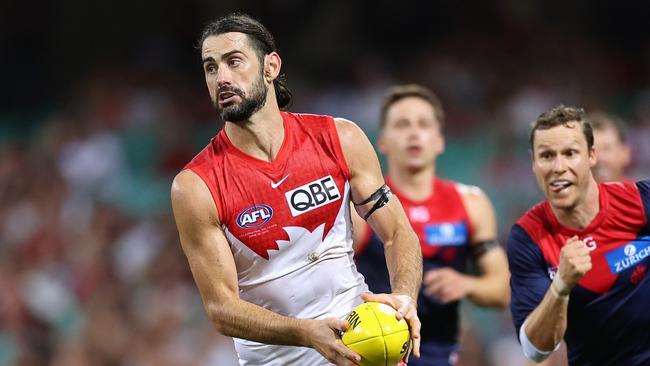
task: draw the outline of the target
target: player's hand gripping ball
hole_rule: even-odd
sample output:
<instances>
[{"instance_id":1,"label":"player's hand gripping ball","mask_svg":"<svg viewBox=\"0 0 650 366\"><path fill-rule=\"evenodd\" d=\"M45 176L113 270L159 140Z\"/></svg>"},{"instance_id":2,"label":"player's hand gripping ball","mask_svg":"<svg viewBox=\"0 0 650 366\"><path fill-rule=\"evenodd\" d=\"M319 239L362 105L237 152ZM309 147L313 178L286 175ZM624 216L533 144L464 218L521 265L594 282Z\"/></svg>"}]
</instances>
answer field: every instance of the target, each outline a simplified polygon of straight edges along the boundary
<instances>
[{"instance_id":1,"label":"player's hand gripping ball","mask_svg":"<svg viewBox=\"0 0 650 366\"><path fill-rule=\"evenodd\" d=\"M362 357L359 363L362 366L394 366L400 362L407 353L410 343L410 331L407 323L404 319L397 321L396 316L396 310L390 306L376 302L366 302L358 306L347 315L346 319L349 324L349 329L342 334L342 342L348 347Z\"/></svg>"}]
</instances>

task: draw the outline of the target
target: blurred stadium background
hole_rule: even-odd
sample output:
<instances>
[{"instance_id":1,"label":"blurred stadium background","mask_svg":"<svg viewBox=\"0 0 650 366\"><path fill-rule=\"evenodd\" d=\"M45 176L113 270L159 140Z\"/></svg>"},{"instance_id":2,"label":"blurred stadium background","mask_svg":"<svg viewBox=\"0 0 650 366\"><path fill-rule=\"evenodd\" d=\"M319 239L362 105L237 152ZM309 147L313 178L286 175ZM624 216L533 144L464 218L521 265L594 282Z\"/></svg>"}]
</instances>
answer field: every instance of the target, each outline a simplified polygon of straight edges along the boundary
<instances>
[{"instance_id":1,"label":"blurred stadium background","mask_svg":"<svg viewBox=\"0 0 650 366\"><path fill-rule=\"evenodd\" d=\"M560 102L616 114L626 121L634 156L630 177L650 176L650 6L647 2L599 1L457 1L453 2L246 0L198 1L130 1L90 2L77 0L34 2L0 1L0 186L0 365L235 365L231 341L215 332L206 318L180 246L170 210L169 189L172 177L221 127L204 87L196 42L202 25L223 13L237 9L259 18L276 36L288 82L296 97L292 111L329 114L357 121L372 139L375 133L383 88L395 83L416 82L429 86L441 96L447 112L447 150L439 162L439 175L483 187L497 207L502 243L512 222L540 197L531 174L526 134L529 124L541 111ZM525 365L507 314L464 306L462 365Z\"/></svg>"}]
</instances>

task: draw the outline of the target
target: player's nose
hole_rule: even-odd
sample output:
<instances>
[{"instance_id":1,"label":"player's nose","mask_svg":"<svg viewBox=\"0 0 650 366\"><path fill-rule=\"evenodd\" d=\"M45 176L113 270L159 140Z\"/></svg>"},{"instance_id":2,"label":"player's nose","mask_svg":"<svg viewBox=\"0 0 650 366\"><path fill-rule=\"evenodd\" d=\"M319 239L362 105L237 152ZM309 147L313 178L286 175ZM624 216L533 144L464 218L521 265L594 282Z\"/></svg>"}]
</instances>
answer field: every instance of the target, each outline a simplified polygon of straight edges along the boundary
<instances>
[{"instance_id":1,"label":"player's nose","mask_svg":"<svg viewBox=\"0 0 650 366\"><path fill-rule=\"evenodd\" d=\"M567 163L564 157L560 156L558 156L553 162L553 172L558 173L563 173L567 168Z\"/></svg>"},{"instance_id":2,"label":"player's nose","mask_svg":"<svg viewBox=\"0 0 650 366\"><path fill-rule=\"evenodd\" d=\"M416 139L420 137L421 135L421 130L417 125L413 124L409 124L407 128L407 133L409 138Z\"/></svg>"},{"instance_id":3,"label":"player's nose","mask_svg":"<svg viewBox=\"0 0 650 366\"><path fill-rule=\"evenodd\" d=\"M227 85L231 83L231 75L227 69L228 68L220 67L217 72L216 81L218 86L220 86Z\"/></svg>"}]
</instances>

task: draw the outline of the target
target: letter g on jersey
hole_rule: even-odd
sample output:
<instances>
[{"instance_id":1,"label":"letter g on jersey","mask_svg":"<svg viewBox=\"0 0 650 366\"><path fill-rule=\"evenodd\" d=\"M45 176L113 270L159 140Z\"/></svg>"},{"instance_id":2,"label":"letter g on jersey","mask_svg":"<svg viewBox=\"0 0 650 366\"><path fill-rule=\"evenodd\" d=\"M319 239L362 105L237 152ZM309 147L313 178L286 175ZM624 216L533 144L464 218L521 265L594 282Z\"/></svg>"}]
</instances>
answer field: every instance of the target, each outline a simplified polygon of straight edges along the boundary
<instances>
[{"instance_id":1,"label":"letter g on jersey","mask_svg":"<svg viewBox=\"0 0 650 366\"><path fill-rule=\"evenodd\" d=\"M315 180L285 193L285 197L290 208L293 217L295 217L340 199L341 195L333 178L329 175Z\"/></svg>"}]
</instances>

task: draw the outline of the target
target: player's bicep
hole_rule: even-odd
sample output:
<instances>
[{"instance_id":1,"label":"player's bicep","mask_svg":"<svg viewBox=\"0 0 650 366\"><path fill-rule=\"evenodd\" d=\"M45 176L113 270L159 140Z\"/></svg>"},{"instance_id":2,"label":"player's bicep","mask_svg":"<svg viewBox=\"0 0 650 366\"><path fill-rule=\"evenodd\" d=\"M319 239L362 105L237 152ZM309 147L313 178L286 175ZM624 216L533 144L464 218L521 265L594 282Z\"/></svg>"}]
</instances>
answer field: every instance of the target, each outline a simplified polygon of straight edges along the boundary
<instances>
[{"instance_id":1,"label":"player's bicep","mask_svg":"<svg viewBox=\"0 0 650 366\"><path fill-rule=\"evenodd\" d=\"M209 191L201 179L191 171L185 170L176 177L172 186L172 206L178 230L182 248L187 258L192 273L206 307L217 305L233 296L238 296L238 289L235 263L230 247L222 229L219 227L217 211Z\"/></svg>"},{"instance_id":2,"label":"player's bicep","mask_svg":"<svg viewBox=\"0 0 650 366\"><path fill-rule=\"evenodd\" d=\"M410 228L410 224L398 199L393 195L381 210L376 210L367 220L367 222L375 233L379 236L384 243L388 243L395 235L398 231L406 228Z\"/></svg>"},{"instance_id":3,"label":"player's bicep","mask_svg":"<svg viewBox=\"0 0 650 366\"><path fill-rule=\"evenodd\" d=\"M356 211L361 218L365 219L375 232L385 241L393 235L403 225L409 225L398 199L392 195L386 186L382 175L380 165L373 147L361 129L352 122L342 119L335 119L341 145L350 173L351 198Z\"/></svg>"},{"instance_id":4,"label":"player's bicep","mask_svg":"<svg viewBox=\"0 0 650 366\"><path fill-rule=\"evenodd\" d=\"M517 332L527 317L540 303L544 297L550 285L550 281L542 254L540 250L524 230L518 225L514 225L510 233L507 244L507 255L511 277L510 281L511 289L511 304L510 306L514 325Z\"/></svg>"},{"instance_id":5,"label":"player's bicep","mask_svg":"<svg viewBox=\"0 0 650 366\"><path fill-rule=\"evenodd\" d=\"M507 278L508 272L508 263L507 259L506 254L503 248L497 244L495 247L491 248L477 258L476 261L479 270L481 274L497 274L504 277L504 283Z\"/></svg>"},{"instance_id":6,"label":"player's bicep","mask_svg":"<svg viewBox=\"0 0 650 366\"><path fill-rule=\"evenodd\" d=\"M357 125L350 121L337 118L335 122L341 146L350 174L351 200L356 203L363 202L384 185L384 181L379 162L371 143L363 132ZM359 205L355 208L360 211ZM362 217L366 214L360 212Z\"/></svg>"},{"instance_id":7,"label":"player's bicep","mask_svg":"<svg viewBox=\"0 0 650 366\"><path fill-rule=\"evenodd\" d=\"M471 240L472 243L477 243L495 239L497 234L497 229L495 213L491 202L485 193L479 188L475 186L470 186L458 183L457 187L462 199L472 225Z\"/></svg>"},{"instance_id":8,"label":"player's bicep","mask_svg":"<svg viewBox=\"0 0 650 366\"><path fill-rule=\"evenodd\" d=\"M473 260L476 262L483 273L495 271L501 271L501 265L506 265L506 260L505 253L497 240L497 233L496 216L491 202L485 193L478 187L459 184L457 186L469 217L471 226L470 239L470 248Z\"/></svg>"},{"instance_id":9,"label":"player's bicep","mask_svg":"<svg viewBox=\"0 0 650 366\"><path fill-rule=\"evenodd\" d=\"M356 211L353 203L350 203L351 208L350 213L352 225L352 230L353 248L355 252L362 247L366 239L368 233L366 232L370 229L365 221L359 215Z\"/></svg>"}]
</instances>

